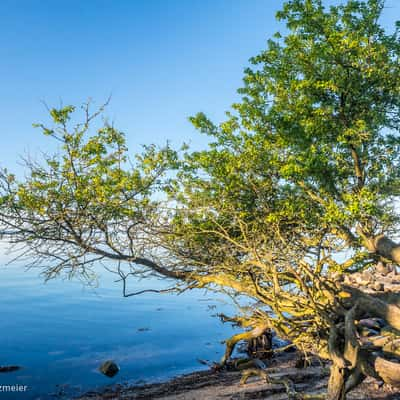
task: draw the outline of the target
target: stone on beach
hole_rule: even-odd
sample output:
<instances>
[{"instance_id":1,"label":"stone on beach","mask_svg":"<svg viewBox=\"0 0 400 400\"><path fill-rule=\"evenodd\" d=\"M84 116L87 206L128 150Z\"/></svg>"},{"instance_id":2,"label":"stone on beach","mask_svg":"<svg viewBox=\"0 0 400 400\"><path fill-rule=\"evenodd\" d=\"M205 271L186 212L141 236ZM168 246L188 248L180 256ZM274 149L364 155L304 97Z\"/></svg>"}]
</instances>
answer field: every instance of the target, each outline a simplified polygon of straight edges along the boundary
<instances>
[{"instance_id":1,"label":"stone on beach","mask_svg":"<svg viewBox=\"0 0 400 400\"><path fill-rule=\"evenodd\" d=\"M113 377L118 373L120 369L118 365L113 361L111 360L106 360L99 368L100 372L101 372L108 377L112 378Z\"/></svg>"}]
</instances>

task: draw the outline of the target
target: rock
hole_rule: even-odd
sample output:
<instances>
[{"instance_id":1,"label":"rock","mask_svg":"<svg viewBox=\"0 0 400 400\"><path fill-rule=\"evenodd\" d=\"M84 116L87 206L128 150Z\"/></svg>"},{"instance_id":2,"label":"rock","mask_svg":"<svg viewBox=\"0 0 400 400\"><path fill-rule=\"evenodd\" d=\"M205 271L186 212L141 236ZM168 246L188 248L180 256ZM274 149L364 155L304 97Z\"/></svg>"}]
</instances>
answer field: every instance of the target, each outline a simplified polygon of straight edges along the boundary
<instances>
[{"instance_id":1,"label":"rock","mask_svg":"<svg viewBox=\"0 0 400 400\"><path fill-rule=\"evenodd\" d=\"M138 327L137 332L146 332L150 331L150 328L146 327L141 327L143 328L139 328Z\"/></svg>"},{"instance_id":2,"label":"rock","mask_svg":"<svg viewBox=\"0 0 400 400\"><path fill-rule=\"evenodd\" d=\"M358 325L364 327L375 330L379 331L381 327L380 323L375 319L369 318L365 318L367 319L362 319L358 321Z\"/></svg>"},{"instance_id":3,"label":"rock","mask_svg":"<svg viewBox=\"0 0 400 400\"><path fill-rule=\"evenodd\" d=\"M337 272L333 272L331 275L331 279L335 282L344 282L345 278L345 275L343 273Z\"/></svg>"},{"instance_id":4,"label":"rock","mask_svg":"<svg viewBox=\"0 0 400 400\"><path fill-rule=\"evenodd\" d=\"M358 329L358 331L361 337L366 337L377 336L379 333L380 332L374 329L368 328L364 326L359 326Z\"/></svg>"},{"instance_id":5,"label":"rock","mask_svg":"<svg viewBox=\"0 0 400 400\"><path fill-rule=\"evenodd\" d=\"M375 268L377 272L378 272L383 275L386 275L391 271L390 266L388 266L381 262L378 262L378 263Z\"/></svg>"},{"instance_id":6,"label":"rock","mask_svg":"<svg viewBox=\"0 0 400 400\"><path fill-rule=\"evenodd\" d=\"M380 390L383 386L384 385L384 381L380 380L374 385L374 386L376 390Z\"/></svg>"},{"instance_id":7,"label":"rock","mask_svg":"<svg viewBox=\"0 0 400 400\"><path fill-rule=\"evenodd\" d=\"M378 324L379 324L380 328L384 328L382 327L386 326L386 324L385 320L381 318L376 318L376 317L374 318L370 318L374 321Z\"/></svg>"},{"instance_id":8,"label":"rock","mask_svg":"<svg viewBox=\"0 0 400 400\"><path fill-rule=\"evenodd\" d=\"M373 285L373 289L376 291L384 291L385 287L383 282L375 282Z\"/></svg>"},{"instance_id":9,"label":"rock","mask_svg":"<svg viewBox=\"0 0 400 400\"><path fill-rule=\"evenodd\" d=\"M368 271L364 271L361 276L362 276L362 282L366 284L367 284L373 281L374 279L374 277L372 273Z\"/></svg>"},{"instance_id":10,"label":"rock","mask_svg":"<svg viewBox=\"0 0 400 400\"><path fill-rule=\"evenodd\" d=\"M364 343L371 343L371 345L376 347L381 348L388 343L388 336L374 336L376 337L361 338L361 341Z\"/></svg>"},{"instance_id":11,"label":"rock","mask_svg":"<svg viewBox=\"0 0 400 400\"><path fill-rule=\"evenodd\" d=\"M111 360L106 360L99 368L100 372L107 376L108 377L112 378L113 377L118 373L120 369L118 365L113 361Z\"/></svg>"},{"instance_id":12,"label":"rock","mask_svg":"<svg viewBox=\"0 0 400 400\"><path fill-rule=\"evenodd\" d=\"M366 286L369 282L370 281L366 281L361 274L355 274L350 281L351 284L356 286L360 286L361 285Z\"/></svg>"},{"instance_id":13,"label":"rock","mask_svg":"<svg viewBox=\"0 0 400 400\"><path fill-rule=\"evenodd\" d=\"M383 346L382 350L387 353L392 354L398 357L400 354L400 340L398 339L396 340L392 340Z\"/></svg>"},{"instance_id":14,"label":"rock","mask_svg":"<svg viewBox=\"0 0 400 400\"><path fill-rule=\"evenodd\" d=\"M22 368L20 366L16 366L10 365L12 366L0 366L0 373L3 373L16 371Z\"/></svg>"},{"instance_id":15,"label":"rock","mask_svg":"<svg viewBox=\"0 0 400 400\"><path fill-rule=\"evenodd\" d=\"M344 279L343 283L347 285L350 285L354 283L355 281L353 277L354 276L349 275L345 275L344 278Z\"/></svg>"}]
</instances>

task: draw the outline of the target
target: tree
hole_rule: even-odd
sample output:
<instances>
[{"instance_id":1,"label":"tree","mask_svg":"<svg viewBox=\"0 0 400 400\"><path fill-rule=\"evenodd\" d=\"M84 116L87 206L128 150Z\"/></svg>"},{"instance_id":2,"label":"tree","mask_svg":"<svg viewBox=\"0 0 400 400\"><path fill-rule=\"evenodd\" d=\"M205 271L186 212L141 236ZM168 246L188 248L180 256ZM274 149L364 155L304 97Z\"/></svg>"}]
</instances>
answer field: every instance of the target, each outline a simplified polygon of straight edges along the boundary
<instances>
[{"instance_id":1,"label":"tree","mask_svg":"<svg viewBox=\"0 0 400 400\"><path fill-rule=\"evenodd\" d=\"M229 341L222 363L226 363L237 340L259 336L269 327L304 351L332 360L328 399L344 399L347 393L368 375L399 386L400 366L395 349L400 337L400 294L356 288L348 277L379 264L400 264L400 246L394 242L399 225L396 202L400 193L399 83L400 77L398 28L393 34L386 33L378 21L385 2L379 0L349 1L345 4L325 9L321 0L292 0L285 3L277 18L286 21L288 33L268 41L267 49L251 60L253 66L245 71L242 100L234 106L223 123L215 125L203 113L191 118L194 125L212 139L209 148L199 152L185 151L183 157L168 147L158 149L151 145L132 163L128 158L123 134L106 123L94 135L90 135L90 125L98 113L91 115L86 104L84 123L69 128L74 107L50 110L55 127L39 126L44 133L62 142L62 154L45 157L44 167L28 161L29 176L21 182L5 170L2 175L2 205L0 215L4 234L38 265L44 264L47 278L62 272L87 274L94 263L104 259L113 260L125 286L128 276L154 274L172 279L171 291L203 287L229 291L236 299L243 295L255 302L235 319L250 329L246 334L234 337ZM391 331L384 345L360 339L360 320L367 316L383 319ZM128 265L127 273L120 263Z\"/></svg>"}]
</instances>

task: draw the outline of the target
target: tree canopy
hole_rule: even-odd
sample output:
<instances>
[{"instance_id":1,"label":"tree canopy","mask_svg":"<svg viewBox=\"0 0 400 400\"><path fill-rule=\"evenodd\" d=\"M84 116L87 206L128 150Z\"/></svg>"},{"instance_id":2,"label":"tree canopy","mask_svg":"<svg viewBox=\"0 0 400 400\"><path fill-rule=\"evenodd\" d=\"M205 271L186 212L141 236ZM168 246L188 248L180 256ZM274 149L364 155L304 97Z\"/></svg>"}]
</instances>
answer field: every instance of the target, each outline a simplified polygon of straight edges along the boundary
<instances>
[{"instance_id":1,"label":"tree canopy","mask_svg":"<svg viewBox=\"0 0 400 400\"><path fill-rule=\"evenodd\" d=\"M251 67L245 70L240 102L234 104L225 121L217 125L201 113L191 118L192 123L211 139L207 149L196 152L149 146L136 156L129 157L124 134L106 122L92 134L91 127L103 108L91 114L89 104L83 106L83 123L70 126L76 111L72 106L51 110L53 126L38 125L44 134L60 141L60 153L44 157L43 163L27 161L27 178L19 180L5 169L1 176L1 204L0 217L4 235L37 265L42 265L48 278L64 273L90 274L91 266L101 260L112 260L124 283L129 275L157 275L173 279L172 290L183 290L202 287L227 290L234 296L245 296L255 303L235 318L254 336L270 327L303 350L333 360L328 397L343 400L346 393L368 375L398 384L379 367L383 355L362 345L357 334L356 322L366 315L385 319L392 328L393 341L398 340L400 328L400 296L394 295L387 302L387 293L369 294L350 286L343 276L372 268L378 263L400 264L400 248L395 241L399 226L399 213L396 206L400 192L400 98L399 31L387 33L378 22L385 3L381 0L349 0L344 4L325 8L322 0L292 0L285 2L277 18L286 22L286 33L268 40L266 49L251 59ZM231 338L223 362L227 361L238 338ZM400 364L392 360L384 369L399 372Z\"/></svg>"}]
</instances>

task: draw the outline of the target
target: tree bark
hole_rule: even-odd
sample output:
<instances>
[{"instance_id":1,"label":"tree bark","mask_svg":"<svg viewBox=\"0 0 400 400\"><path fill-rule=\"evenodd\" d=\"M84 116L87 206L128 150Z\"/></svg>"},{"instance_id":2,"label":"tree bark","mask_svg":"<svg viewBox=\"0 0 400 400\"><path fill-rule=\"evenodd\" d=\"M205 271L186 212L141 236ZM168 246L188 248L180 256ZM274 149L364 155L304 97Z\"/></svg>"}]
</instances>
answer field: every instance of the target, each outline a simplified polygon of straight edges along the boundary
<instances>
[{"instance_id":1,"label":"tree bark","mask_svg":"<svg viewBox=\"0 0 400 400\"><path fill-rule=\"evenodd\" d=\"M345 369L338 366L338 365L334 364L331 367L331 371L329 380L328 385L328 390L326 400L345 400L345 396L346 392L345 387Z\"/></svg>"},{"instance_id":2,"label":"tree bark","mask_svg":"<svg viewBox=\"0 0 400 400\"><path fill-rule=\"evenodd\" d=\"M396 243L384 235L379 235L371 238L365 237L363 234L364 238L365 245L370 252L374 252L383 257L396 263L400 264L400 245Z\"/></svg>"},{"instance_id":3,"label":"tree bark","mask_svg":"<svg viewBox=\"0 0 400 400\"><path fill-rule=\"evenodd\" d=\"M233 351L235 346L239 341L243 340L248 341L252 339L258 338L260 336L269 328L269 324L262 324L255 326L252 330L234 335L226 341L226 350L224 355L221 360L221 365L224 365L230 357Z\"/></svg>"},{"instance_id":4,"label":"tree bark","mask_svg":"<svg viewBox=\"0 0 400 400\"><path fill-rule=\"evenodd\" d=\"M374 362L374 368L378 375L384 382L393 386L400 387L400 364L392 361L389 361L381 357L377 357Z\"/></svg>"}]
</instances>

